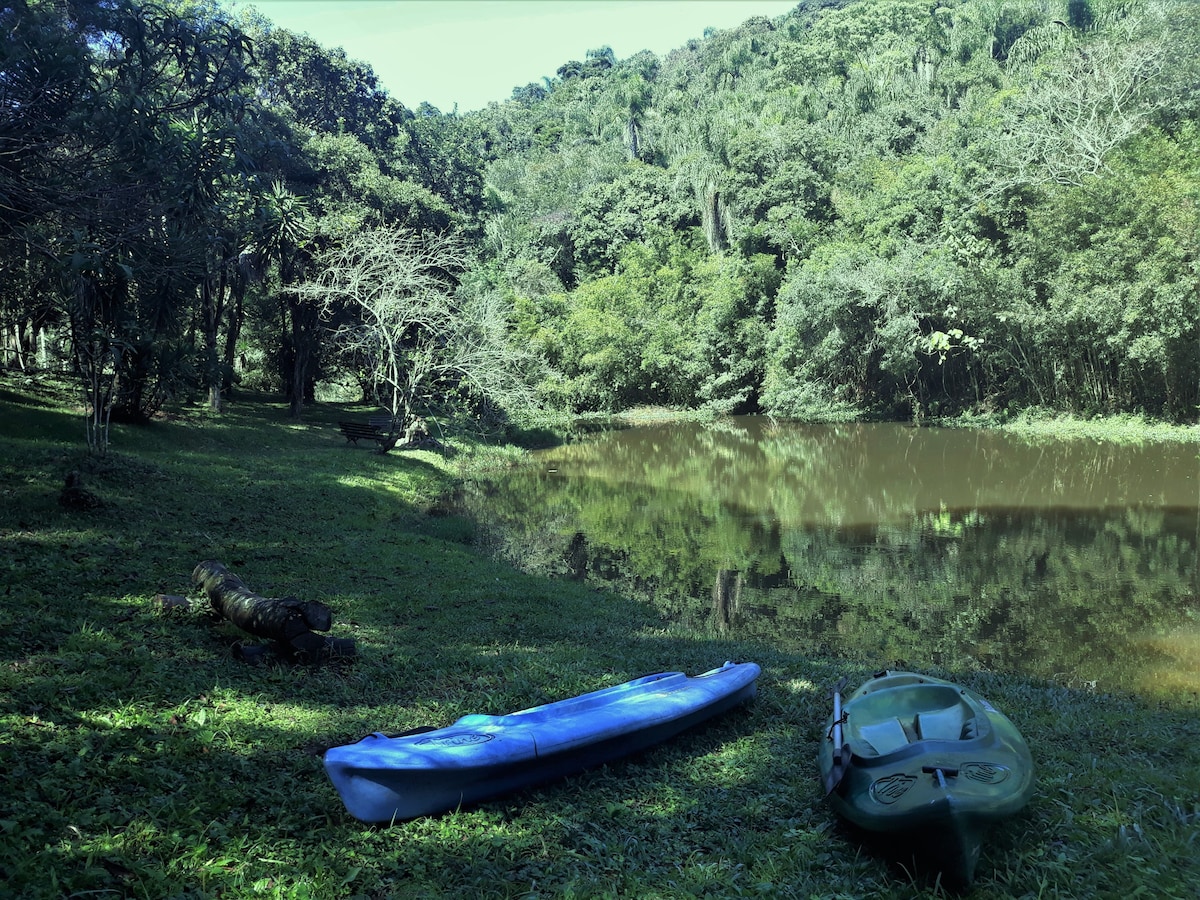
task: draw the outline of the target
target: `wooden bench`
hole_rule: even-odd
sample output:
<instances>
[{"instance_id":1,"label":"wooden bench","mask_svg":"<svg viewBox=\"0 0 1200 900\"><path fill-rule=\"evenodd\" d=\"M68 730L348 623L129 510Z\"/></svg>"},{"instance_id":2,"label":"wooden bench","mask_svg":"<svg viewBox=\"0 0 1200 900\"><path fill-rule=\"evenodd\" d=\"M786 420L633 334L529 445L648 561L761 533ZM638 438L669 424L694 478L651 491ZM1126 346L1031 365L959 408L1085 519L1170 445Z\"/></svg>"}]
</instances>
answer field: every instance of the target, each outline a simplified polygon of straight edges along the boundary
<instances>
[{"instance_id":1,"label":"wooden bench","mask_svg":"<svg viewBox=\"0 0 1200 900\"><path fill-rule=\"evenodd\" d=\"M371 426L384 433L388 433L392 429L393 418L388 415L381 415L377 416L372 416L368 418L368 422Z\"/></svg>"},{"instance_id":2,"label":"wooden bench","mask_svg":"<svg viewBox=\"0 0 1200 900\"><path fill-rule=\"evenodd\" d=\"M371 440L381 444L387 439L387 435L376 425L369 423L338 421L339 429L349 443L357 444L360 439Z\"/></svg>"}]
</instances>

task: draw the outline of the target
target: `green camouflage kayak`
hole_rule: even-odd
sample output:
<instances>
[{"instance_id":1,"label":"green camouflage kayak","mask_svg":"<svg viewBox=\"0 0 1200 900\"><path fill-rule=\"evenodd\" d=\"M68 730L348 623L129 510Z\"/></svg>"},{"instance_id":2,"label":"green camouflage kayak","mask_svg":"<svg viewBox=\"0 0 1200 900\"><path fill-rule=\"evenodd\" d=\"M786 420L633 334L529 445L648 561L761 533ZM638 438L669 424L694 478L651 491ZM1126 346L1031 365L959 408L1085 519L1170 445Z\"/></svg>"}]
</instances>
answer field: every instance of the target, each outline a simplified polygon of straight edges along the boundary
<instances>
[{"instance_id":1,"label":"green camouflage kayak","mask_svg":"<svg viewBox=\"0 0 1200 900\"><path fill-rule=\"evenodd\" d=\"M819 751L819 766L829 799L837 813L865 830L899 835L951 882L966 886L972 881L986 829L996 821L1019 811L1031 799L1035 773L1029 749L1013 723L983 698L969 690L937 678L905 672L883 672L869 680L842 703L841 684L834 694L834 712Z\"/></svg>"}]
</instances>

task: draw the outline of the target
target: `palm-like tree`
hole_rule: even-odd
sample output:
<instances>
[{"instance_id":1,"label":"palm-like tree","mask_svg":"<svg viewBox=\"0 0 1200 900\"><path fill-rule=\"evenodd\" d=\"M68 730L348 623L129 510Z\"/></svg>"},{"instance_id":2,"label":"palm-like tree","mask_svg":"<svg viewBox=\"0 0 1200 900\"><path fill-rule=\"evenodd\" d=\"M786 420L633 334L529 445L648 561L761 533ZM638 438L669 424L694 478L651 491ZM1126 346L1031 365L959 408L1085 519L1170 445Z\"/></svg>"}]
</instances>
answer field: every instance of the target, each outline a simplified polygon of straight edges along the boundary
<instances>
[{"instance_id":1,"label":"palm-like tree","mask_svg":"<svg viewBox=\"0 0 1200 900\"><path fill-rule=\"evenodd\" d=\"M624 135L626 148L630 159L639 159L642 151L642 129L645 116L651 105L651 86L640 73L634 72L623 76L616 86L616 100L618 107L625 115Z\"/></svg>"},{"instance_id":2,"label":"palm-like tree","mask_svg":"<svg viewBox=\"0 0 1200 900\"><path fill-rule=\"evenodd\" d=\"M275 181L262 198L256 242L253 251L260 270L274 263L278 266L281 307L290 324L291 376L290 416L298 420L302 413L306 386L317 351L317 330L319 317L315 305L305 300L294 287L302 274L313 235L313 223L305 199L294 194L280 181Z\"/></svg>"}]
</instances>

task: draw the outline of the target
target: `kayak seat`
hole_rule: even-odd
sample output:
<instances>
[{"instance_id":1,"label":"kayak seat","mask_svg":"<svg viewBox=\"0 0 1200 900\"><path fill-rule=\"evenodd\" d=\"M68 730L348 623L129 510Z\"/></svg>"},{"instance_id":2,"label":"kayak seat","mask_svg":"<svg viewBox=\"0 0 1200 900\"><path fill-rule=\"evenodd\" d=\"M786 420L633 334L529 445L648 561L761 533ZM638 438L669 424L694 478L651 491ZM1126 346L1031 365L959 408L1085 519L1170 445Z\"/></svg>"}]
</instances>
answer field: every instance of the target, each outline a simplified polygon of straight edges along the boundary
<instances>
[{"instance_id":1,"label":"kayak seat","mask_svg":"<svg viewBox=\"0 0 1200 900\"><path fill-rule=\"evenodd\" d=\"M965 711L960 703L944 709L917 713L914 724L919 739L926 740L956 741L964 738Z\"/></svg>"},{"instance_id":2,"label":"kayak seat","mask_svg":"<svg viewBox=\"0 0 1200 900\"><path fill-rule=\"evenodd\" d=\"M900 718L892 717L881 721L861 726L857 729L860 737L880 756L886 755L908 744L910 739Z\"/></svg>"},{"instance_id":3,"label":"kayak seat","mask_svg":"<svg viewBox=\"0 0 1200 900\"><path fill-rule=\"evenodd\" d=\"M928 685L918 689L920 694L910 690L906 696L895 695L889 690L861 699L849 715L846 727L850 736L859 742L853 751L865 756L887 756L910 744L928 741L944 742L976 739L979 735L979 728L987 726L976 719L973 708L963 702L955 689L943 690L938 686Z\"/></svg>"}]
</instances>

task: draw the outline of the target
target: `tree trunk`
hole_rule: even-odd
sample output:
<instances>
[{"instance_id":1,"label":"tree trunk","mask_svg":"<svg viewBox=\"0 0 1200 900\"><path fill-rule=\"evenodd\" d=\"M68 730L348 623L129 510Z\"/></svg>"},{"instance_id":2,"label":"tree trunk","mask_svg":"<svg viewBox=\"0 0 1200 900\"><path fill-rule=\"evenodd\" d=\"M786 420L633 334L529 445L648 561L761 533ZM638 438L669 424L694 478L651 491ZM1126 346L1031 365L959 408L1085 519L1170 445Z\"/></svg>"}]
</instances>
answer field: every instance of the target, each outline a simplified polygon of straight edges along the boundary
<instances>
[{"instance_id":1,"label":"tree trunk","mask_svg":"<svg viewBox=\"0 0 1200 900\"><path fill-rule=\"evenodd\" d=\"M332 623L331 611L323 604L313 601L302 601L294 597L264 598L252 592L243 581L217 560L205 560L197 566L192 575L193 581L205 591L214 610L243 630L258 636L274 640L290 655L315 661L325 655L354 656L354 641L313 634L314 631L328 631Z\"/></svg>"},{"instance_id":2,"label":"tree trunk","mask_svg":"<svg viewBox=\"0 0 1200 900\"><path fill-rule=\"evenodd\" d=\"M309 389L316 355L317 312L315 308L296 295L294 291L288 291L287 306L290 314L292 329L292 340L294 355L291 377L290 418L300 420Z\"/></svg>"},{"instance_id":3,"label":"tree trunk","mask_svg":"<svg viewBox=\"0 0 1200 900\"><path fill-rule=\"evenodd\" d=\"M219 252L216 260L209 258L210 270L201 281L201 321L203 332L205 358L204 362L209 398L209 407L216 412L220 412L222 381L218 352L218 334L223 317L227 290L228 261L220 258ZM214 277L211 267L217 270ZM212 282L216 277L215 288Z\"/></svg>"},{"instance_id":4,"label":"tree trunk","mask_svg":"<svg viewBox=\"0 0 1200 900\"><path fill-rule=\"evenodd\" d=\"M247 276L240 263L234 273L231 288L232 307L227 318L222 375L222 390L228 391L232 390L237 351L237 347L244 316L243 305L247 284Z\"/></svg>"}]
</instances>

